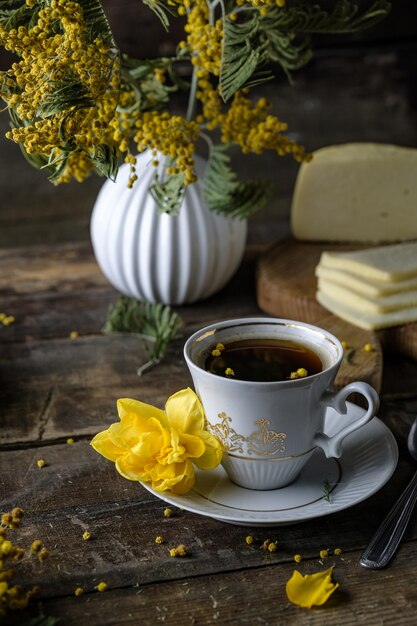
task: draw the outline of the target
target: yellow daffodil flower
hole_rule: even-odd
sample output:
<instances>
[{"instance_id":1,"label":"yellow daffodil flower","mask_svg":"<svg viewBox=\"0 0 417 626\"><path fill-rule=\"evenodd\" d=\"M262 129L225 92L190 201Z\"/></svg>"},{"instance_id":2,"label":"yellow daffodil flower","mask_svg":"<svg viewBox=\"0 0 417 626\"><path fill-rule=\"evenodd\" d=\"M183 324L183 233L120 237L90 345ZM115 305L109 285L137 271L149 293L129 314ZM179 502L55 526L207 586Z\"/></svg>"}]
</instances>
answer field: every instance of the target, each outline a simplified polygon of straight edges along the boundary
<instances>
[{"instance_id":1,"label":"yellow daffodil flower","mask_svg":"<svg viewBox=\"0 0 417 626\"><path fill-rule=\"evenodd\" d=\"M328 569L311 575L303 576L299 571L295 570L292 576L288 581L286 587L287 597L292 603L305 608L310 608L314 605L319 606L324 604L332 594L339 587L339 583L335 584L331 581L333 566Z\"/></svg>"},{"instance_id":2,"label":"yellow daffodil flower","mask_svg":"<svg viewBox=\"0 0 417 626\"><path fill-rule=\"evenodd\" d=\"M120 422L113 424L106 430L97 434L90 443L94 449L108 459L115 462L116 469L124 478L150 483L153 489L160 491L171 491L176 494L184 494L192 488L195 481L194 464L199 468L205 470L214 468L221 462L222 450L220 442L205 430L205 418L203 408L196 394L189 388L175 393L166 402L165 412L157 408L133 399L118 399L117 406Z\"/></svg>"}]
</instances>

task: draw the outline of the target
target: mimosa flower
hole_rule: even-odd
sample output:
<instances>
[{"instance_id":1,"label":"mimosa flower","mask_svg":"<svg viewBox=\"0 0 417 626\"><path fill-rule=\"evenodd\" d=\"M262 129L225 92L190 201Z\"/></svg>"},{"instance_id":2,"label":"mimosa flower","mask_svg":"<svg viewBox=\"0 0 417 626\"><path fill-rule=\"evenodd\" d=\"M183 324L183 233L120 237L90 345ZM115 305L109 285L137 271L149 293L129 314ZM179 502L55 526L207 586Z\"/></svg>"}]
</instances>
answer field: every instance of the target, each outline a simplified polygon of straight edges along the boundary
<instances>
[{"instance_id":1,"label":"mimosa flower","mask_svg":"<svg viewBox=\"0 0 417 626\"><path fill-rule=\"evenodd\" d=\"M115 462L117 471L127 479L150 483L153 489L161 492L169 490L177 494L184 494L192 488L195 482L194 465L203 470L215 468L221 462L222 450L220 442L205 430L205 418L203 408L196 394L189 388L176 393L167 400L165 412L153 406L131 399L119 399L117 405L120 422L111 425L107 430L97 434L90 443L94 449L108 459Z\"/></svg>"},{"instance_id":2,"label":"mimosa flower","mask_svg":"<svg viewBox=\"0 0 417 626\"><path fill-rule=\"evenodd\" d=\"M332 594L339 587L339 583L335 584L331 581L333 566L328 569L315 574L303 576L299 571L295 570L292 576L288 581L286 587L287 597L292 603L305 608L310 608L314 605L319 606L324 604Z\"/></svg>"}]
</instances>

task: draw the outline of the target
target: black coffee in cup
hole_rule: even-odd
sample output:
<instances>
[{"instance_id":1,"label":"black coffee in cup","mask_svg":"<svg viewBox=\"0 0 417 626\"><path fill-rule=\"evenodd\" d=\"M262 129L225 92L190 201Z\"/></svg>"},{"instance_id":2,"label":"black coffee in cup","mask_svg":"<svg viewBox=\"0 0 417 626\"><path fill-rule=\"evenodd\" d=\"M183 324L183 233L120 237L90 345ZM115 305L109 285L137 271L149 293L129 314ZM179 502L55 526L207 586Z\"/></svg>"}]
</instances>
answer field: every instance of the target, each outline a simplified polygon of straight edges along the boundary
<instances>
[{"instance_id":1,"label":"black coffee in cup","mask_svg":"<svg viewBox=\"0 0 417 626\"><path fill-rule=\"evenodd\" d=\"M323 367L322 361L316 353L304 345L290 340L267 338L251 338L231 342L224 345L220 343L213 345L213 348L206 358L204 368L215 375L247 381L268 382L288 380L314 375L322 371Z\"/></svg>"}]
</instances>

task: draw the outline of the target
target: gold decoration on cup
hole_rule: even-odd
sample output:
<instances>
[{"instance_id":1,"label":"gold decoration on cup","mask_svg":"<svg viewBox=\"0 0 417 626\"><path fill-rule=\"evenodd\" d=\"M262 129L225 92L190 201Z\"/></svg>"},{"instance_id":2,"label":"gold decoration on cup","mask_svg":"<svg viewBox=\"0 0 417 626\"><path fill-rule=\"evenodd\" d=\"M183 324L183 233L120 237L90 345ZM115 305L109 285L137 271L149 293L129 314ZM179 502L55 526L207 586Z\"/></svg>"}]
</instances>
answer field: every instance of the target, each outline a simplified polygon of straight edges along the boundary
<instances>
[{"instance_id":1,"label":"gold decoration on cup","mask_svg":"<svg viewBox=\"0 0 417 626\"><path fill-rule=\"evenodd\" d=\"M271 456L285 452L285 447L283 443L286 438L286 433L278 432L269 429L270 420L263 418L257 419L254 423L257 429L249 435L245 436L238 433L231 427L232 422L232 418L223 411L217 415L222 421L214 425L207 424L207 428L211 434L218 438L226 452L231 453L236 452L240 454L264 456Z\"/></svg>"}]
</instances>

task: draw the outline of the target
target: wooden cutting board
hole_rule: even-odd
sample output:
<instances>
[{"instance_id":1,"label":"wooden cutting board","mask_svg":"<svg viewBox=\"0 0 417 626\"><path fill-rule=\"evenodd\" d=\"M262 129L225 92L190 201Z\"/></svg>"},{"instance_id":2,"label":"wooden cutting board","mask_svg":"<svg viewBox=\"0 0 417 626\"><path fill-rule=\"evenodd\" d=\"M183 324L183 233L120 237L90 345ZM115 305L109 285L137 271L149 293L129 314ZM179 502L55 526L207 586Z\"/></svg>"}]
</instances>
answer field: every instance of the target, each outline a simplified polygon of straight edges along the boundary
<instances>
[{"instance_id":1,"label":"wooden cutting board","mask_svg":"<svg viewBox=\"0 0 417 626\"><path fill-rule=\"evenodd\" d=\"M317 282L314 271L323 250L346 251L365 247L360 245L322 244L298 242L292 239L288 240L274 244L259 260L257 274L257 294L259 306L266 312L273 315L298 319L320 325L320 321L327 316L332 325L337 318L339 324L343 322L346 333L364 333L361 337L373 336L375 343L379 343L383 350L400 353L417 361L417 322L393 327L373 332L363 331L334 316L329 316L329 312L316 301L315 296Z\"/></svg>"},{"instance_id":2,"label":"wooden cutting board","mask_svg":"<svg viewBox=\"0 0 417 626\"><path fill-rule=\"evenodd\" d=\"M347 357L343 362L334 387L339 388L355 380L363 380L372 385L379 392L381 388L383 366L382 345L393 341L393 330L374 332L356 327L331 314L315 300L316 280L314 271L323 250L353 250L364 246L316 244L301 243L291 239L274 245L260 257L257 270L257 300L261 309L274 316L303 321L314 324L326 329L348 344ZM408 342L404 336L397 332L398 338L397 345ZM368 342L374 346L373 352L366 352L363 348ZM417 356L417 329L415 329L416 339L416 358Z\"/></svg>"}]
</instances>

